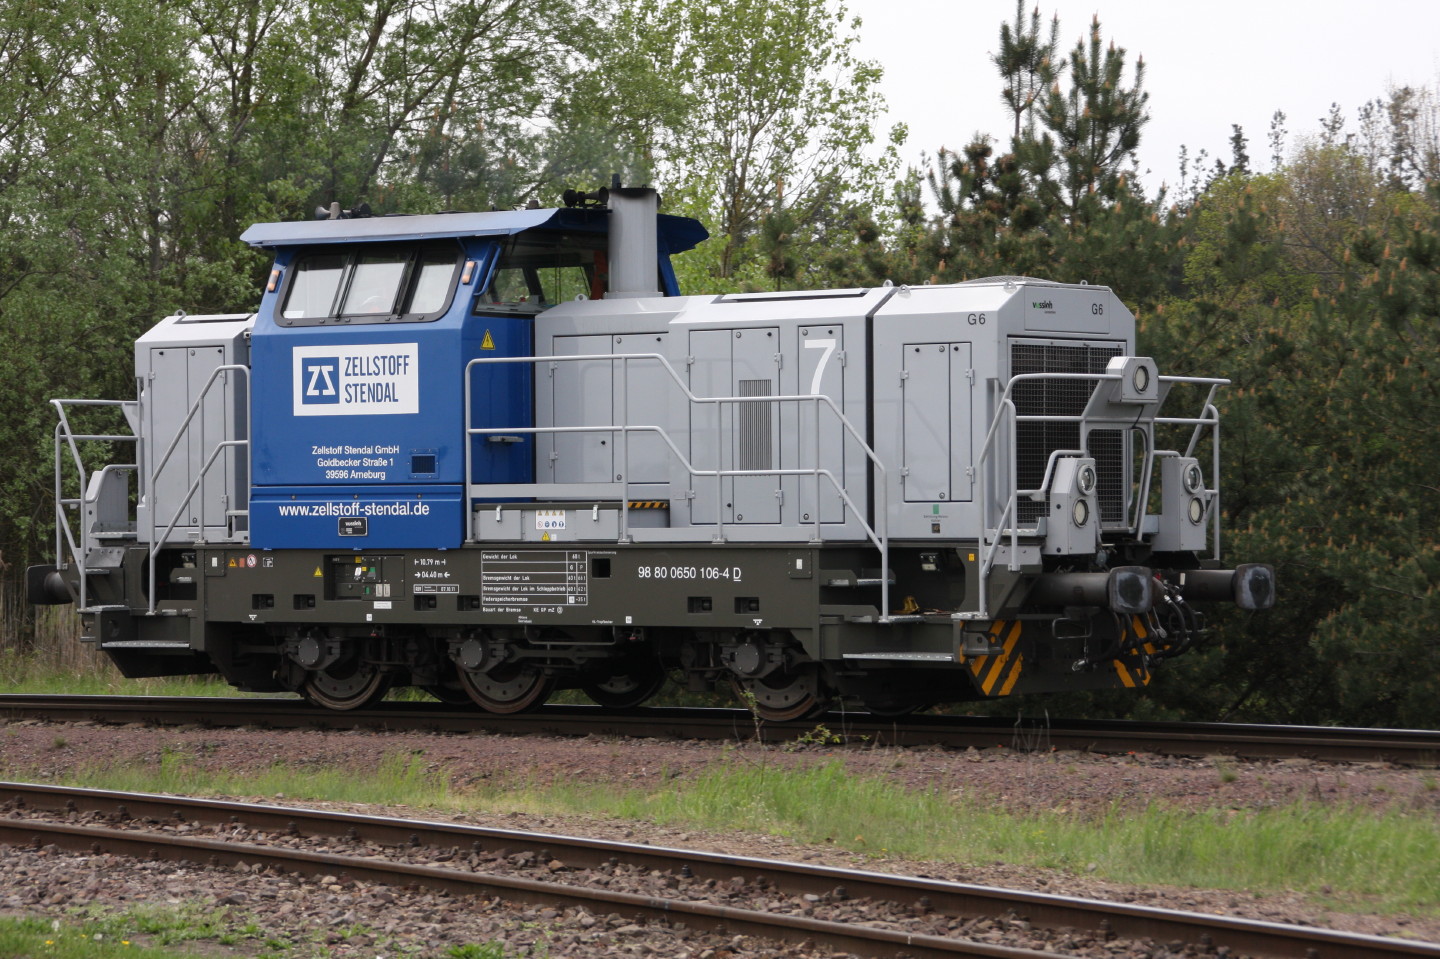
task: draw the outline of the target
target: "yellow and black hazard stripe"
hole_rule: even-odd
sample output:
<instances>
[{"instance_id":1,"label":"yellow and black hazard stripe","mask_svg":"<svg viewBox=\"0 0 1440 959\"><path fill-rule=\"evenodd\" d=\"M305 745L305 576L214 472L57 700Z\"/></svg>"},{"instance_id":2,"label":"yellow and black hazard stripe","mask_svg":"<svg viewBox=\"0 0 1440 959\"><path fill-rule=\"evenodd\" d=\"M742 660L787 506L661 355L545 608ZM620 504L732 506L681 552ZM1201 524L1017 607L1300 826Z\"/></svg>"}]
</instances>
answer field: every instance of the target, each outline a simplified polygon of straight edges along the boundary
<instances>
[{"instance_id":1,"label":"yellow and black hazard stripe","mask_svg":"<svg viewBox=\"0 0 1440 959\"><path fill-rule=\"evenodd\" d=\"M1001 652L968 658L967 663L981 691L987 696L1002 697L1011 693L1023 670L1023 654L1017 653L1016 648L1022 629L1022 622L997 620L993 622L989 630L993 645L998 644L1003 647Z\"/></svg>"},{"instance_id":2,"label":"yellow and black hazard stripe","mask_svg":"<svg viewBox=\"0 0 1440 959\"><path fill-rule=\"evenodd\" d=\"M1140 667L1132 668L1128 666L1120 659L1114 659L1113 664L1121 684L1127 688L1149 685L1152 678L1150 670ZM1146 640L1149 634L1143 620L1138 616L1133 616L1131 625L1137 639ZM1145 642L1142 648L1148 654L1153 654L1157 651L1153 643Z\"/></svg>"},{"instance_id":3,"label":"yellow and black hazard stripe","mask_svg":"<svg viewBox=\"0 0 1440 959\"><path fill-rule=\"evenodd\" d=\"M640 509L668 509L671 502L667 500L653 501L629 501L628 508L633 510Z\"/></svg>"}]
</instances>

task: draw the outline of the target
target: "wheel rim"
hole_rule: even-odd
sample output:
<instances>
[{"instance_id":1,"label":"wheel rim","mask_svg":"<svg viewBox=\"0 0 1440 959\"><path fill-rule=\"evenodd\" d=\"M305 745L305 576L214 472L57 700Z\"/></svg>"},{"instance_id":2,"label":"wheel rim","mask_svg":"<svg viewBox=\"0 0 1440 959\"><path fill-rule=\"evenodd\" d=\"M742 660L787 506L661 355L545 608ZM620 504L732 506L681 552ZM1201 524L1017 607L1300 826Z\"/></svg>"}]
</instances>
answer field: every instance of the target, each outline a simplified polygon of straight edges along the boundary
<instances>
[{"instance_id":1,"label":"wheel rim","mask_svg":"<svg viewBox=\"0 0 1440 959\"><path fill-rule=\"evenodd\" d=\"M600 681L586 684L581 687L583 692L599 705L617 709L637 706L654 696L666 682L666 675L659 663L654 661L645 661L631 664L628 668L613 673Z\"/></svg>"},{"instance_id":2,"label":"wheel rim","mask_svg":"<svg viewBox=\"0 0 1440 959\"><path fill-rule=\"evenodd\" d=\"M519 664L503 664L485 673L460 672L460 681L471 700L489 712L504 714L520 712L543 703L553 689L554 681L537 668Z\"/></svg>"},{"instance_id":3,"label":"wheel rim","mask_svg":"<svg viewBox=\"0 0 1440 959\"><path fill-rule=\"evenodd\" d=\"M829 708L830 698L815 667L802 667L793 671L775 672L761 678L735 680L737 694L765 721L785 722L817 716Z\"/></svg>"},{"instance_id":4,"label":"wheel rim","mask_svg":"<svg viewBox=\"0 0 1440 959\"><path fill-rule=\"evenodd\" d=\"M372 665L361 664L343 671L331 670L312 673L308 676L302 692L305 698L316 704L332 710L343 711L357 709L372 704L382 698L389 688L389 676Z\"/></svg>"}]
</instances>

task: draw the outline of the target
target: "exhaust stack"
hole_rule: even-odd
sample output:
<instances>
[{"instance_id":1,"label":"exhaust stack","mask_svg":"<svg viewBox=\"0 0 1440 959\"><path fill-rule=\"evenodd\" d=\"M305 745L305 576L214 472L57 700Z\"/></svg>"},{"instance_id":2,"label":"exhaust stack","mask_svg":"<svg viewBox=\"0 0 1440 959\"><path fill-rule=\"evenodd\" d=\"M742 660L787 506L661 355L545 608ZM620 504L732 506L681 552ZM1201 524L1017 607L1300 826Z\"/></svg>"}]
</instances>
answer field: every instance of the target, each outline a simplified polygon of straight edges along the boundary
<instances>
[{"instance_id":1,"label":"exhaust stack","mask_svg":"<svg viewBox=\"0 0 1440 959\"><path fill-rule=\"evenodd\" d=\"M606 299L650 297L661 295L658 278L657 220L658 216L658 193L651 187L612 187L609 191L610 224L609 229L609 289Z\"/></svg>"}]
</instances>

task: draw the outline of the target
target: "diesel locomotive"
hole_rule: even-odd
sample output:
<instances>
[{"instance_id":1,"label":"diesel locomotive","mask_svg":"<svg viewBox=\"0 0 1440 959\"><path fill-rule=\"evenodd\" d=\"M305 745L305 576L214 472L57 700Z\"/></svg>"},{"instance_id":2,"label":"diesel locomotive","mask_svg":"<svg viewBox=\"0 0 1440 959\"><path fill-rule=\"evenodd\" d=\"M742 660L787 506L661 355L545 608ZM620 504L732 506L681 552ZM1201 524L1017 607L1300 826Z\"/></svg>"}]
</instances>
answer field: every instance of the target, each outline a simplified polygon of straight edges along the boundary
<instances>
[{"instance_id":1,"label":"diesel locomotive","mask_svg":"<svg viewBox=\"0 0 1440 959\"><path fill-rule=\"evenodd\" d=\"M167 316L135 342L135 399L56 401L56 562L27 571L32 603L76 603L86 636L129 677L216 673L242 691L292 691L333 710L357 709L402 684L499 714L524 710L569 687L617 709L642 703L670 679L697 690L731 684L764 719L808 718L841 699L890 716L938 703L1067 690L1146 686L1158 664L1202 640L1204 603L1269 608L1276 588L1270 566L1220 563L1220 378L1166 376L1136 350L1134 317L1109 288L1008 275L949 285L681 296L671 259L707 238L698 221L659 213L654 190L616 187L549 209L384 217L330 210L313 221L255 224L241 238L274 258L256 313Z\"/></svg>"}]
</instances>

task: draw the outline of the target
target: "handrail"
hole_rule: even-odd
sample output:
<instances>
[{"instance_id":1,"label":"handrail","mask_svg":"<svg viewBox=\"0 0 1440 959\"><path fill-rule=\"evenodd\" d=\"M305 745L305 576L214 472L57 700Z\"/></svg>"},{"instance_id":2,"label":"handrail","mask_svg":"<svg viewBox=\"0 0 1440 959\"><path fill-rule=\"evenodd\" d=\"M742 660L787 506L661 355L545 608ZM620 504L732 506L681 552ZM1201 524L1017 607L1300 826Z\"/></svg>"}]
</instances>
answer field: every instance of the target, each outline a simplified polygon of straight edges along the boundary
<instances>
[{"instance_id":1,"label":"handrail","mask_svg":"<svg viewBox=\"0 0 1440 959\"><path fill-rule=\"evenodd\" d=\"M1014 439L1016 424L1034 422L1087 424L1097 420L1082 414L1019 414L1012 395L1018 383L1050 380L1094 382L1096 390L1104 382L1122 380L1120 373L1030 373L1013 375L1005 384L997 400L996 409L975 464L979 474L980 545L979 600L976 611L953 614L955 619L989 619L988 579L1001 545L1008 533L1010 545L1009 569L1017 572L1019 539L1018 498L1023 495L1035 497L1046 492L1053 477L1053 469L1058 456L1083 454L1083 450L1051 451L1039 490L1021 490L1016 487L1018 446ZM1219 411L1214 402L1219 387L1229 385L1229 379L1208 377L1159 376L1159 383L1210 386L1199 417L1138 416L1128 424L1131 430L1142 430L1148 438L1141 488L1133 524L1127 530L1138 535L1143 529L1153 464L1158 454L1153 448L1153 427L1157 425L1189 425L1194 427L1185 455L1192 456L1207 426L1211 429L1213 490L1207 490L1214 498L1212 513L1214 557L1219 559L1220 437ZM996 440L1002 426L1009 427L1009 493L991 525L994 509L989 488ZM1155 415L1168 397L1168 390L1156 404Z\"/></svg>"},{"instance_id":2,"label":"handrail","mask_svg":"<svg viewBox=\"0 0 1440 959\"><path fill-rule=\"evenodd\" d=\"M80 442L136 442L140 438L133 434L78 434L74 432L67 414L67 407L113 407L122 408L135 405L135 401L88 399L52 399L50 403L57 413L57 423L54 429L55 557L56 567L64 566L65 546L69 545L69 553L80 573L80 591L77 608L82 612L88 610L88 579L84 553L77 542L64 509L69 505L79 506L83 520L87 474L79 448ZM79 486L79 497L64 497L63 480L64 448L69 450L76 472L76 480ZM136 464L109 464L105 469L137 469Z\"/></svg>"},{"instance_id":3,"label":"handrail","mask_svg":"<svg viewBox=\"0 0 1440 959\"><path fill-rule=\"evenodd\" d=\"M154 577L159 550L156 544L165 542L174 530L184 512L184 507L188 505L198 490L210 468L224 449L230 448L249 447L249 439L245 440L227 440L219 442L213 450L178 508L172 516L170 522L158 540L154 536L155 527L153 506L150 511L151 525L151 542L148 558L148 565L150 586L148 600L147 614L154 615L156 606ZM227 516L248 515L248 510L225 511Z\"/></svg>"},{"instance_id":4,"label":"handrail","mask_svg":"<svg viewBox=\"0 0 1440 959\"><path fill-rule=\"evenodd\" d=\"M199 392L162 457L149 471L147 491L152 500L147 515L149 520L148 591L147 615L154 615L156 611L156 592L155 572L160 545L167 540L222 451L229 448L249 448L250 440L223 440L216 444L184 497L179 503L161 537L156 537L156 521L157 505L154 501L156 481L186 433L217 379L231 371L243 373L246 387L245 394L249 398L249 367L239 364L228 364L215 367ZM238 486L248 498L250 464L246 456L246 481ZM245 510L227 510L227 515L248 515L248 499Z\"/></svg>"},{"instance_id":5,"label":"handrail","mask_svg":"<svg viewBox=\"0 0 1440 959\"><path fill-rule=\"evenodd\" d=\"M830 481L881 555L881 622L889 622L888 507L888 472L878 456L827 393L741 397L701 397L693 393L664 355L656 353L583 354L519 357L483 357L470 360L465 367L464 388L465 414L465 468L467 504L474 477L470 436L494 434L553 434L569 432L620 432L622 439L621 457L628 474L628 433L656 431L691 477L715 476L717 486L715 542L724 542L723 497L719 494L725 476L813 476L816 482L815 541L820 541L820 492L822 476ZM810 402L816 406L816 458L814 468L805 470L720 470L722 444L717 444L717 469L697 470L661 427L626 423L607 426L585 427L479 428L472 425L472 369L479 365L528 363L591 362L621 362L621 408L627 410L630 360L656 361L691 404ZM872 527L832 472L819 466L819 408L829 406L842 428L858 443L872 466L872 487L878 482L880 492L876 527ZM621 496L621 541L628 539L628 496ZM519 484L541 489L548 483ZM717 433L721 423L717 416Z\"/></svg>"},{"instance_id":6,"label":"handrail","mask_svg":"<svg viewBox=\"0 0 1440 959\"><path fill-rule=\"evenodd\" d=\"M87 441L138 442L139 435L103 434L81 434L74 432L66 409L70 407L139 407L137 400L89 400L57 399L50 402L57 412L58 421L55 430L55 505L56 525L55 542L57 566L61 564L67 546L80 574L79 610L88 611L88 571L84 551L89 533L82 528L78 541L65 513L66 506L79 505L83 511L88 474L78 444ZM233 371L244 375L248 398L250 369L244 365L230 364L215 367L196 397L166 450L148 471L146 493L151 500L148 510L148 572L149 578L147 615L156 613L155 573L159 548L169 537L223 450L250 446L249 439L223 440L216 444L184 497L179 503L164 530L157 538L157 505L154 501L156 481L184 437L215 383ZM81 492L78 498L64 497L64 452L67 448L73 462ZM138 470L138 464L109 464L101 471ZM248 516L248 501L245 509L226 509L227 517ZM245 482L236 486L248 497L248 474Z\"/></svg>"}]
</instances>

